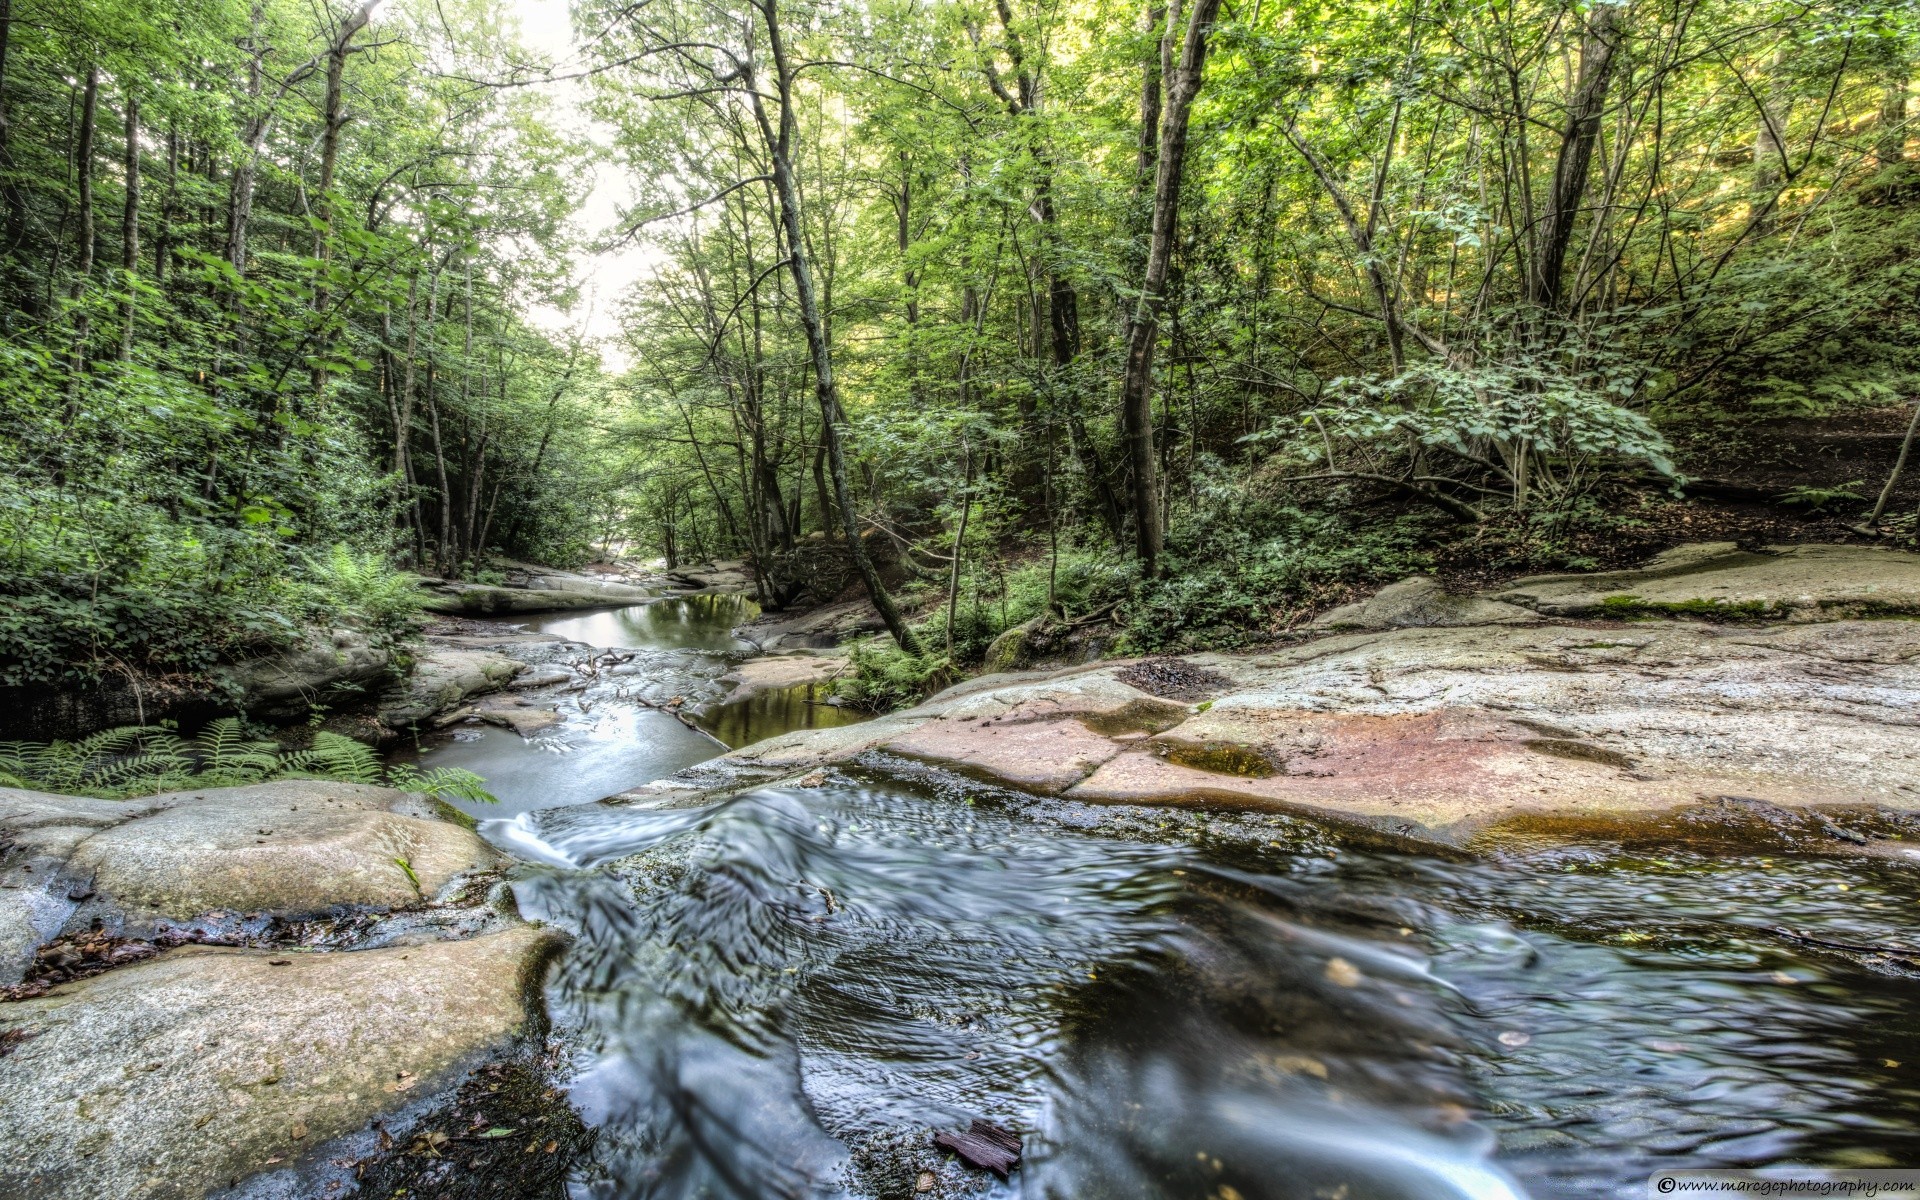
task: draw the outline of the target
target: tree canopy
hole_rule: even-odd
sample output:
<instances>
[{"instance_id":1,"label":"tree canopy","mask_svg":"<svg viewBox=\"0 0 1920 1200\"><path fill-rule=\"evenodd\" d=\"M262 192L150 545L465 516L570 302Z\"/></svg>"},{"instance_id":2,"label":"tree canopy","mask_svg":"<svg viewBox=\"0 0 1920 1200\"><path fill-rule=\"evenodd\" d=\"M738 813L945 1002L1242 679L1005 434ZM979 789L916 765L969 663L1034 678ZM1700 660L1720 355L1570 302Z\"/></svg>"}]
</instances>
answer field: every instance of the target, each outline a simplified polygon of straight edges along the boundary
<instances>
[{"instance_id":1,"label":"tree canopy","mask_svg":"<svg viewBox=\"0 0 1920 1200\"><path fill-rule=\"evenodd\" d=\"M181 670L356 614L332 548L429 574L484 576L499 557L575 563L594 553L749 558L763 604L867 593L919 667L975 659L1011 623L1117 614L1133 647L1201 643L1279 629L1343 586L1419 566L1450 541L1523 565L1580 565L1578 537L1674 493L1689 441L1758 417L1883 406L1914 393L1920 298L1909 112L1918 22L1912 5L1725 0L1344 0L1031 4L1016 0L575 3L572 60L544 64L521 43L512 7L480 2L0 0L0 443L5 450L0 682ZM591 337L576 281L592 252L639 245L651 266L619 306L611 345ZM577 216L596 164L625 174L634 199L615 227L582 232ZM583 95L591 130L560 110Z\"/></svg>"}]
</instances>

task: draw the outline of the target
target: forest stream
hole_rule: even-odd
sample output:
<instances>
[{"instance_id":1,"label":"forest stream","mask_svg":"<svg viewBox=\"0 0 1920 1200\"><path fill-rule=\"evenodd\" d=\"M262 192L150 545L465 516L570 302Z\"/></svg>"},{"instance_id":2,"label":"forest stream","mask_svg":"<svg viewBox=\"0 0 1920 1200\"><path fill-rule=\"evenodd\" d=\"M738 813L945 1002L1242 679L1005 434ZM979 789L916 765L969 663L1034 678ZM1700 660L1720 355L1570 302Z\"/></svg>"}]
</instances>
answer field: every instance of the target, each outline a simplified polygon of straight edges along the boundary
<instances>
[{"instance_id":1,"label":"forest stream","mask_svg":"<svg viewBox=\"0 0 1920 1200\"><path fill-rule=\"evenodd\" d=\"M590 802L723 754L722 744L640 704L607 697L569 724L571 743L488 731L425 756L484 774L504 805L483 812L481 835L524 861L513 887L523 913L575 937L547 984L547 1004L572 1061L569 1095L598 1137L570 1186L577 1197L951 1196L1263 1198L1635 1195L1651 1169L1793 1162L1858 1167L1920 1161L1913 1111L1920 1036L1912 1005L1914 869L1900 860L1618 842L1513 841L1477 858L1356 846L1325 825L1278 814L1092 805L1004 790L878 751L804 781L707 800ZM541 630L636 652L633 694L686 693L746 648L729 635L738 607L701 598L551 620ZM930 1140L977 1117L1020 1133L1025 1159L1007 1183L963 1168Z\"/></svg>"}]
</instances>

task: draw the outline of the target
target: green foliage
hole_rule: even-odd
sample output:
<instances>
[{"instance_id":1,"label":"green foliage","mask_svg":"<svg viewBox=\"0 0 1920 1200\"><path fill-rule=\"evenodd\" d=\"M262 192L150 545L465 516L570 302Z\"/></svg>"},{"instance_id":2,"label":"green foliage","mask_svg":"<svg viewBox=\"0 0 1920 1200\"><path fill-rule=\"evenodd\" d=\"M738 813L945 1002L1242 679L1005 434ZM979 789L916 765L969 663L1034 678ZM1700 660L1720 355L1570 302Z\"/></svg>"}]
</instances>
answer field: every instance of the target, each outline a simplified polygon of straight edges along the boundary
<instances>
[{"instance_id":1,"label":"green foliage","mask_svg":"<svg viewBox=\"0 0 1920 1200\"><path fill-rule=\"evenodd\" d=\"M1864 481L1856 480L1833 486L1797 485L1786 490L1778 499L1778 503L1795 506L1803 506L1812 512L1821 512L1839 504L1863 502L1868 498L1854 489L1864 486Z\"/></svg>"},{"instance_id":2,"label":"green foliage","mask_svg":"<svg viewBox=\"0 0 1920 1200\"><path fill-rule=\"evenodd\" d=\"M850 673L837 683L837 694L855 706L876 712L888 711L915 703L952 682L955 676L951 662L942 653L917 657L906 653L890 642L872 641L855 644L849 648Z\"/></svg>"},{"instance_id":3,"label":"green foliage","mask_svg":"<svg viewBox=\"0 0 1920 1200\"><path fill-rule=\"evenodd\" d=\"M250 736L239 718L216 719L191 741L162 727L128 726L103 731L77 742L0 742L0 786L119 799L186 789L243 786L277 779L313 779L382 786L479 802L493 802L479 775L450 767L421 771L410 765L383 766L372 748L331 731L317 731L308 749L285 751L272 742Z\"/></svg>"},{"instance_id":4,"label":"green foliage","mask_svg":"<svg viewBox=\"0 0 1920 1200\"><path fill-rule=\"evenodd\" d=\"M376 641L394 642L412 633L423 603L417 576L393 568L383 555L358 551L344 544L335 544L325 557L305 559L307 573L321 600L332 609L331 615L375 633Z\"/></svg>"},{"instance_id":5,"label":"green foliage","mask_svg":"<svg viewBox=\"0 0 1920 1200\"><path fill-rule=\"evenodd\" d=\"M1537 491L1566 492L1592 474L1579 472L1574 464L1589 457L1642 463L1664 476L1675 475L1670 446L1645 417L1624 405L1646 373L1642 365L1624 362L1585 363L1570 371L1545 354L1465 370L1437 360L1422 360L1390 379L1341 377L1329 382L1328 391L1339 403L1307 412L1295 452L1309 459L1321 448L1322 430L1334 437L1376 445L1417 444L1445 451L1471 463L1491 453L1500 457L1510 484L1532 475Z\"/></svg>"},{"instance_id":6,"label":"green foliage","mask_svg":"<svg viewBox=\"0 0 1920 1200\"><path fill-rule=\"evenodd\" d=\"M1344 596L1354 585L1394 581L1426 567L1430 561L1421 547L1426 529L1418 517L1362 523L1351 516L1260 500L1228 480L1215 478L1190 524L1181 529L1176 561L1165 578L1140 585L1120 613L1126 630L1120 652L1184 651L1235 646L1274 635L1316 605Z\"/></svg>"}]
</instances>

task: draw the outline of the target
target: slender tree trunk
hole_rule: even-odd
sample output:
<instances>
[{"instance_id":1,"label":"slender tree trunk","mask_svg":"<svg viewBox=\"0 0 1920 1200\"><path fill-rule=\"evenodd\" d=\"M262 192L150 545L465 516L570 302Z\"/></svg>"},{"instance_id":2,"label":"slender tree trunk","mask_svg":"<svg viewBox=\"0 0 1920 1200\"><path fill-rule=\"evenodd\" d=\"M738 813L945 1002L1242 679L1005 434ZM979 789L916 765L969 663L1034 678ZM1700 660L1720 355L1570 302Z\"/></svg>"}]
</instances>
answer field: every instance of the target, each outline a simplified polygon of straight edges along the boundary
<instances>
[{"instance_id":1,"label":"slender tree trunk","mask_svg":"<svg viewBox=\"0 0 1920 1200\"><path fill-rule=\"evenodd\" d=\"M84 368L90 334L90 313L86 304L88 287L95 260L96 231L93 180L94 143L96 134L99 75L98 66L89 66L83 90L80 125L76 148L77 237L75 274L70 286L69 299L75 305L74 338L72 353L73 386L76 399L80 373Z\"/></svg>"},{"instance_id":2,"label":"slender tree trunk","mask_svg":"<svg viewBox=\"0 0 1920 1200\"><path fill-rule=\"evenodd\" d=\"M177 130L170 122L167 137L166 185L155 238L153 270L156 286L165 288L172 247L173 228L177 215L177 192L180 140Z\"/></svg>"},{"instance_id":3,"label":"slender tree trunk","mask_svg":"<svg viewBox=\"0 0 1920 1200\"><path fill-rule=\"evenodd\" d=\"M328 322L327 309L330 299L330 277L335 207L333 192L339 156L340 135L346 120L344 113L344 67L354 38L367 24L378 0L363 0L347 15L330 45L327 55L321 145L321 163L317 187L318 204L313 256L318 262L312 308L318 320ZM312 369L311 386L317 404L324 396L327 370L324 364L331 337L323 337Z\"/></svg>"},{"instance_id":4,"label":"slender tree trunk","mask_svg":"<svg viewBox=\"0 0 1920 1200\"><path fill-rule=\"evenodd\" d=\"M961 497L962 508L954 540L948 590L945 629L945 650L950 660L953 653L953 636L965 538L972 504L972 490L974 469L970 443L963 439L964 469L964 484Z\"/></svg>"},{"instance_id":5,"label":"slender tree trunk","mask_svg":"<svg viewBox=\"0 0 1920 1200\"><path fill-rule=\"evenodd\" d=\"M138 97L129 92L125 100L124 201L122 251L123 285L126 290L122 306L121 339L118 357L123 363L130 359L134 340L137 308L137 277L140 251L139 228L140 202L139 105Z\"/></svg>"},{"instance_id":6,"label":"slender tree trunk","mask_svg":"<svg viewBox=\"0 0 1920 1200\"><path fill-rule=\"evenodd\" d=\"M1133 474L1133 509L1137 551L1145 577L1157 575L1163 540L1153 439L1151 388L1159 316L1163 308L1177 221L1191 106L1200 89L1209 35L1221 0L1194 0L1178 64L1169 76L1159 139L1151 235L1144 280L1129 328L1122 392L1123 423L1128 431L1128 454Z\"/></svg>"},{"instance_id":7,"label":"slender tree trunk","mask_svg":"<svg viewBox=\"0 0 1920 1200\"><path fill-rule=\"evenodd\" d=\"M1905 150L1908 133L1907 112L1911 79L1904 64L1898 68L1890 70L1883 85L1884 89L1878 116L1875 146L1875 159L1881 171L1896 167L1905 161Z\"/></svg>"},{"instance_id":8,"label":"slender tree trunk","mask_svg":"<svg viewBox=\"0 0 1920 1200\"><path fill-rule=\"evenodd\" d=\"M1765 233L1771 224L1771 212L1786 178L1785 138L1792 102L1785 79L1785 54L1777 51L1769 64L1759 107L1759 117L1753 152L1752 207L1757 215L1752 223L1756 234Z\"/></svg>"},{"instance_id":9,"label":"slender tree trunk","mask_svg":"<svg viewBox=\"0 0 1920 1200\"><path fill-rule=\"evenodd\" d=\"M17 180L11 146L11 127L6 86L6 77L11 39L11 0L0 0L0 202L4 202L4 246L0 251L11 260L25 245L27 215L25 199Z\"/></svg>"},{"instance_id":10,"label":"slender tree trunk","mask_svg":"<svg viewBox=\"0 0 1920 1200\"><path fill-rule=\"evenodd\" d=\"M430 376L426 399L430 417L429 428L433 446L439 494L438 515L438 537L435 554L437 572L444 577L455 577L455 564L452 556L453 494L449 481L438 406Z\"/></svg>"},{"instance_id":11,"label":"slender tree trunk","mask_svg":"<svg viewBox=\"0 0 1920 1200\"><path fill-rule=\"evenodd\" d=\"M861 535L847 480L846 464L839 434L840 412L831 351L810 268L791 156L796 123L793 112L792 77L787 61L776 0L756 0L766 24L780 109L778 134L769 120L760 93L749 90L750 102L771 159L773 179L787 241L789 271L794 281L797 305L815 377L815 391L822 418L821 435L849 554L879 615L901 650L919 657L925 651L903 618L881 580Z\"/></svg>"},{"instance_id":12,"label":"slender tree trunk","mask_svg":"<svg viewBox=\"0 0 1920 1200\"><path fill-rule=\"evenodd\" d=\"M1916 401L1915 410L1903 439L1894 464L1869 516L1855 528L1860 532L1877 536L1879 522L1885 511L1897 486L1908 460L1916 435L1920 430L1920 401Z\"/></svg>"},{"instance_id":13,"label":"slender tree trunk","mask_svg":"<svg viewBox=\"0 0 1920 1200\"><path fill-rule=\"evenodd\" d=\"M1582 40L1579 68L1568 110L1546 210L1543 214L1530 300L1540 309L1551 312L1560 307L1565 260L1588 181L1591 160L1606 103L1620 37L1617 6L1605 3L1593 5Z\"/></svg>"},{"instance_id":14,"label":"slender tree trunk","mask_svg":"<svg viewBox=\"0 0 1920 1200\"><path fill-rule=\"evenodd\" d=\"M264 84L264 11L262 3L257 0L251 8L244 118L242 122L239 152L235 160L229 187L225 257L238 275L244 277L247 269L247 238L251 215L258 158L268 123L267 116L261 107ZM237 307L237 290L232 299Z\"/></svg>"}]
</instances>

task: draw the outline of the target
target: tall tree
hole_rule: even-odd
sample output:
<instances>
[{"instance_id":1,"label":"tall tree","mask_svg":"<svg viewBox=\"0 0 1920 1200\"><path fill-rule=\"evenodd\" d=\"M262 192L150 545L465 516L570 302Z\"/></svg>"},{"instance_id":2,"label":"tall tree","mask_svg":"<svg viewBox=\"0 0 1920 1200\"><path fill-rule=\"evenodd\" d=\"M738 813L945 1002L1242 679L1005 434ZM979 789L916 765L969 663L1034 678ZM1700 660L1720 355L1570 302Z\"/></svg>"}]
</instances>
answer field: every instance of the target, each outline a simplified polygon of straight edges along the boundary
<instances>
[{"instance_id":1,"label":"tall tree","mask_svg":"<svg viewBox=\"0 0 1920 1200\"><path fill-rule=\"evenodd\" d=\"M1133 479L1132 511L1138 555L1144 576L1157 575L1164 543L1154 446L1151 393L1159 317L1165 305L1169 270L1177 227L1192 105L1200 90L1210 36L1220 0L1193 0L1179 57L1167 77L1165 109L1160 122L1149 247L1141 289L1129 324L1121 397L1121 406Z\"/></svg>"}]
</instances>

